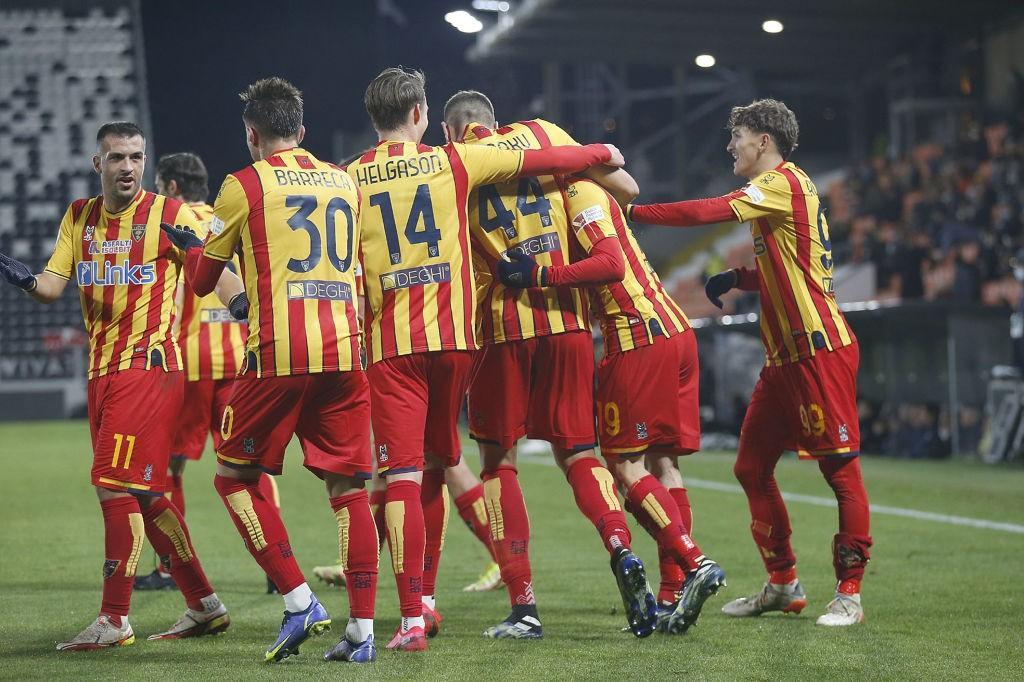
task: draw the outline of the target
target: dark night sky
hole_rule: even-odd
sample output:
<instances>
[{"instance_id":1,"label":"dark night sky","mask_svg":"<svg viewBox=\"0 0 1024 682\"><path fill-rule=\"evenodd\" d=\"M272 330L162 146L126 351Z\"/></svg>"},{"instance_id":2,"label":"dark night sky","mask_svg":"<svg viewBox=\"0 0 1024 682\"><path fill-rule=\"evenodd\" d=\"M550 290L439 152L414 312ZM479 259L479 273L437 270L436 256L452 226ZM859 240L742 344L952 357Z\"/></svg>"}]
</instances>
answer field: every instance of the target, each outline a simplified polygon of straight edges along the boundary
<instances>
[{"instance_id":1,"label":"dark night sky","mask_svg":"<svg viewBox=\"0 0 1024 682\"><path fill-rule=\"evenodd\" d=\"M476 73L462 57L474 38L457 32L442 19L445 12L470 5L458 0L392 0L409 19L403 28L389 19L378 20L375 0L293 0L287 3L181 0L172 3L142 2L144 41L153 137L157 154L190 150L202 155L209 169L211 192L215 194L224 175L249 163L237 93L255 79L275 75L289 79L304 92L307 135L304 145L320 157L331 158L333 131L362 132L370 126L361 100L367 84L383 67L399 64L422 69L426 73L431 124L424 141L436 144L443 142L440 124L443 102L453 90L478 86Z\"/></svg>"}]
</instances>

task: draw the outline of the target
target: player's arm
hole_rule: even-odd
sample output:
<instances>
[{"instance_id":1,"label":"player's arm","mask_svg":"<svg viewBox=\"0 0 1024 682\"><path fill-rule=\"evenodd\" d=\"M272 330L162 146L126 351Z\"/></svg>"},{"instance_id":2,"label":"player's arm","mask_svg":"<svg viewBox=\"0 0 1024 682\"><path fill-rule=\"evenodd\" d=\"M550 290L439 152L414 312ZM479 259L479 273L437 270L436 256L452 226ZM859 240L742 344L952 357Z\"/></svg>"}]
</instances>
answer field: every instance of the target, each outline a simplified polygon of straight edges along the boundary
<instances>
[{"instance_id":1,"label":"player's arm","mask_svg":"<svg viewBox=\"0 0 1024 682\"><path fill-rule=\"evenodd\" d=\"M744 222L763 217L784 215L792 210L792 191L785 177L777 171L770 171L753 179L750 183L738 190L724 196L663 204L641 205L630 205L627 209L628 218L643 223L686 227L726 222Z\"/></svg>"},{"instance_id":2,"label":"player's arm","mask_svg":"<svg viewBox=\"0 0 1024 682\"><path fill-rule=\"evenodd\" d=\"M571 223L574 230L576 239L587 255L570 265L556 266L539 266L532 257L514 250L508 251L509 262L503 261L498 262L499 275L506 286L520 287L539 286L597 286L623 280L625 273L625 257L611 218L611 212L618 209L610 204L615 200L597 185L582 179L566 188L567 209L572 217Z\"/></svg>"},{"instance_id":3,"label":"player's arm","mask_svg":"<svg viewBox=\"0 0 1024 682\"><path fill-rule=\"evenodd\" d=\"M72 208L70 205L61 221L54 250L43 272L36 275L23 263L0 252L0 275L10 284L23 290L36 301L47 304L59 299L73 273L74 259L71 234L74 220Z\"/></svg>"},{"instance_id":4,"label":"player's arm","mask_svg":"<svg viewBox=\"0 0 1024 682\"><path fill-rule=\"evenodd\" d=\"M186 281L197 295L204 296L215 290L227 263L231 258L240 240L242 228L248 216L248 203L241 185L233 175L228 175L219 191L214 207L214 215L210 222L210 231L205 244L194 235L189 235L179 230L170 230L161 226L175 244L186 252L185 263Z\"/></svg>"},{"instance_id":5,"label":"player's arm","mask_svg":"<svg viewBox=\"0 0 1024 682\"><path fill-rule=\"evenodd\" d=\"M229 268L224 267L215 286L214 291L220 301L231 313L236 320L248 320L249 304L242 280Z\"/></svg>"},{"instance_id":6,"label":"player's arm","mask_svg":"<svg viewBox=\"0 0 1024 682\"><path fill-rule=\"evenodd\" d=\"M598 183L622 206L627 205L639 195L639 186L635 179L623 168L616 168L605 165L591 167L583 172L582 175Z\"/></svg>"},{"instance_id":7,"label":"player's arm","mask_svg":"<svg viewBox=\"0 0 1024 682\"><path fill-rule=\"evenodd\" d=\"M454 163L456 156L466 170L471 187L499 182L518 177L551 174L559 175L576 173L593 166L604 164L619 166L625 164L621 154L613 145L595 144L580 146L556 146L538 150L512 151L486 145L467 145L460 143L451 143L444 147Z\"/></svg>"},{"instance_id":8,"label":"player's arm","mask_svg":"<svg viewBox=\"0 0 1024 682\"><path fill-rule=\"evenodd\" d=\"M732 289L739 289L745 291L759 291L758 272L755 264L754 268L740 267L716 274L709 278L705 285L705 292L709 301L721 309L723 305L720 297Z\"/></svg>"},{"instance_id":9,"label":"player's arm","mask_svg":"<svg viewBox=\"0 0 1024 682\"><path fill-rule=\"evenodd\" d=\"M582 171L581 175L596 182L613 196L618 203L623 206L627 204L639 195L639 188L637 183L625 169L602 165L597 165ZM566 145L578 146L579 144L572 136L559 126L543 119L537 119L526 125L539 126L547 137L551 145L561 146Z\"/></svg>"}]
</instances>

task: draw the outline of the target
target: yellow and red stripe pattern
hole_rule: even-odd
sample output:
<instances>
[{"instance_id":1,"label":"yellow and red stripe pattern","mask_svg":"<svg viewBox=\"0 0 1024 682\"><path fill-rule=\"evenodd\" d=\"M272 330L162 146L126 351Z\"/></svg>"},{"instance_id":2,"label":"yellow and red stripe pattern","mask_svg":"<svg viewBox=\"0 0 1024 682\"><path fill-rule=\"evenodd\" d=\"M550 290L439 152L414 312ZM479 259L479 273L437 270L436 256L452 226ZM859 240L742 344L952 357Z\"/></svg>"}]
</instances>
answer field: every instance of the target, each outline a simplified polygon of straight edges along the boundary
<instances>
[{"instance_id":1,"label":"yellow and red stripe pattern","mask_svg":"<svg viewBox=\"0 0 1024 682\"><path fill-rule=\"evenodd\" d=\"M181 369L181 358L171 330L175 292L183 259L183 253L174 246L160 229L160 222L187 226L201 236L205 234L194 213L182 202L146 191L140 190L128 206L116 214L108 213L101 197L77 200L70 205L62 220L54 252L45 270L67 280L75 279L78 285L85 327L90 339L88 374L90 379L127 368L148 368L156 364L169 371Z\"/></svg>"},{"instance_id":2,"label":"yellow and red stripe pattern","mask_svg":"<svg viewBox=\"0 0 1024 682\"><path fill-rule=\"evenodd\" d=\"M392 357L432 351L476 349L475 326L476 293L474 286L475 273L471 255L467 204L470 191L480 185L514 177L522 166L523 154L486 146L468 146L457 142L439 147L400 141L383 141L350 164L346 170L360 188L363 225L360 247L367 302L367 349L371 363Z\"/></svg>"},{"instance_id":3,"label":"yellow and red stripe pattern","mask_svg":"<svg viewBox=\"0 0 1024 682\"><path fill-rule=\"evenodd\" d=\"M186 284L184 288L179 314L179 328L178 339L187 381L198 381L202 379L218 380L235 376L241 367L248 332L246 323L234 320L214 292L203 297L196 296ZM203 226L208 227L213 215L213 207L202 202L188 204ZM232 260L236 273L241 271L236 255Z\"/></svg>"},{"instance_id":4,"label":"yellow and red stripe pattern","mask_svg":"<svg viewBox=\"0 0 1024 682\"><path fill-rule=\"evenodd\" d=\"M469 215L477 277L478 307L478 339L483 345L590 329L587 295L582 289L568 287L534 288L505 288L497 274L497 264L507 250L518 249L533 256L540 266L558 266L570 263L570 248L575 239L569 228L560 186L553 176L541 176L534 178L522 178L479 187L470 194ZM463 142L517 150L546 148L551 146L576 144L571 136L553 123L540 119L518 122L493 130L475 122L467 127Z\"/></svg>"},{"instance_id":5,"label":"yellow and red stripe pattern","mask_svg":"<svg viewBox=\"0 0 1024 682\"><path fill-rule=\"evenodd\" d=\"M730 204L738 220L750 222L759 281L761 312L760 331L766 351L767 364L776 366L805 359L820 351L831 351L854 343L856 338L838 307L835 297L832 275L833 264L828 226L816 187L804 171L790 161L756 177L746 186L730 195Z\"/></svg>"},{"instance_id":6,"label":"yellow and red stripe pattern","mask_svg":"<svg viewBox=\"0 0 1024 682\"><path fill-rule=\"evenodd\" d=\"M254 363L258 377L295 375L361 369L359 324L356 311L356 263L359 234L359 202L357 186L339 166L322 161L299 147L279 151L227 177L217 198L204 253L211 258L228 261L238 254L250 308L244 372Z\"/></svg>"},{"instance_id":7,"label":"yellow and red stripe pattern","mask_svg":"<svg viewBox=\"0 0 1024 682\"><path fill-rule=\"evenodd\" d=\"M578 240L584 249L589 250L596 241L607 236L614 236L623 250L625 265L625 274L622 281L591 289L591 309L599 319L605 342L605 354L622 352L652 344L657 336L671 337L690 328L689 320L679 306L668 294L633 234L618 203L597 184L589 180L577 180L566 187L564 195L569 216Z\"/></svg>"}]
</instances>

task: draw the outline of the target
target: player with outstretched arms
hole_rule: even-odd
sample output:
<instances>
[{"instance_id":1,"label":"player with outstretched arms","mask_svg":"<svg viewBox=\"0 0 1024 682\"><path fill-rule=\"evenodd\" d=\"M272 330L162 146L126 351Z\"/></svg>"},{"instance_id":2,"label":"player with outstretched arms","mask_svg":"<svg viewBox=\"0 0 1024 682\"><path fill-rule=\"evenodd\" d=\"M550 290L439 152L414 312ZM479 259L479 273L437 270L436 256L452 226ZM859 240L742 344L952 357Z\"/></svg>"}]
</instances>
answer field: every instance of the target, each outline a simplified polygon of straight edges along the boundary
<instances>
[{"instance_id":1,"label":"player with outstretched arms","mask_svg":"<svg viewBox=\"0 0 1024 682\"><path fill-rule=\"evenodd\" d=\"M359 199L357 187L343 170L298 147L304 137L302 93L288 81L277 77L258 80L241 93L246 138L253 164L227 176L215 202L210 234L205 245L183 233L174 234L187 247L186 280L198 296L207 295L220 271L239 252L249 308L246 355L214 441L218 459L215 485L248 550L282 593L286 610L279 635L264 656L269 663L296 654L301 643L331 626L330 616L311 591L296 560L278 508L258 483L264 473L280 475L286 448L293 435L298 436L306 468L324 481L337 525L341 564L345 567L350 616L342 640L325 654L327 659L365 663L376 659L373 626L377 571L377 539L364 482L371 477L368 388L360 357L360 331L355 302L355 271L359 234Z\"/></svg>"},{"instance_id":2,"label":"player with outstretched arms","mask_svg":"<svg viewBox=\"0 0 1024 682\"><path fill-rule=\"evenodd\" d=\"M361 253L368 305L367 339L373 427L379 472L386 477L385 521L399 593L402 621L388 648L417 652L427 649L424 614L433 620L435 608L434 589L443 539L444 470L461 459L457 422L477 344L475 337L476 302L467 210L469 192L481 185L550 171L572 172L603 163L623 164L617 149L604 145L514 151L453 143L438 148L420 143L427 126L427 107L423 74L417 71L389 67L378 75L367 88L364 102L380 141L346 169L361 189Z\"/></svg>"},{"instance_id":3,"label":"player with outstretched arms","mask_svg":"<svg viewBox=\"0 0 1024 682\"><path fill-rule=\"evenodd\" d=\"M0 275L41 303L57 301L72 278L78 286L85 325L90 338L88 369L88 406L93 453L92 478L103 514L104 536L103 590L99 617L74 638L57 646L60 651L91 650L132 644L135 636L127 618L144 535L160 556L170 556L170 573L186 601L186 612L174 625L148 639L175 639L222 632L230 623L229 615L204 574L181 512L164 496L174 420L173 409L180 405L183 387L180 353L171 330L175 291L185 254L159 229L167 222L202 235L203 228L187 204L140 188L146 160L144 133L132 122L112 122L99 128L93 166L101 180L102 196L74 201L63 217L53 253L43 272L34 276L25 265L0 253ZM225 301L242 291L242 284L231 272L212 282Z\"/></svg>"},{"instance_id":4,"label":"player with outstretched arms","mask_svg":"<svg viewBox=\"0 0 1024 682\"><path fill-rule=\"evenodd\" d=\"M594 355L586 290L564 286L524 289L504 286L497 272L506 257L527 257L557 269L570 263L572 253L584 252L596 263L608 258L604 251L617 249L611 242L582 244L570 229L560 185L551 174L484 185L470 193L469 216L478 287L478 337L483 347L477 357L468 397L470 433L480 448L486 502L492 517L492 542L508 588L512 611L504 621L488 629L484 635L495 638L538 638L542 636L528 550L530 526L523 494L518 480L516 443L522 436L551 442L557 464L564 472L580 510L596 528L609 554L631 631L641 637L651 634L655 625L655 599L649 588L643 564L631 550L632 538L609 471L597 460L594 415ZM575 145L575 141L557 125L538 119L498 126L490 99L478 91L461 91L450 97L445 107L445 131L451 140L506 149L541 149L557 145ZM624 170L595 166L602 182L617 190L625 202L636 196L636 184Z\"/></svg>"},{"instance_id":5,"label":"player with outstretched arms","mask_svg":"<svg viewBox=\"0 0 1024 682\"><path fill-rule=\"evenodd\" d=\"M835 301L832 273L833 263L827 221L814 182L788 158L797 146L798 126L795 114L782 103L768 98L733 108L728 124L731 135L727 150L734 158L733 173L750 181L738 190L720 197L664 204L630 206L628 215L639 223L690 226L730 221L749 221L756 267L734 269L712 276L705 285L709 299L721 308L721 296L734 288L760 293L760 327L767 358L742 424L735 473L747 495L752 518L751 532L770 577L761 592L729 602L722 610L731 616L756 616L768 611L800 612L808 602L797 576L788 514L773 473L783 450L795 450L802 459L815 460L836 496L839 508L839 531L833 539L833 563L838 583L834 597L816 623L827 626L848 626L863 621L860 586L872 542L869 532L869 504L860 469L856 378L859 359L857 340Z\"/></svg>"}]
</instances>

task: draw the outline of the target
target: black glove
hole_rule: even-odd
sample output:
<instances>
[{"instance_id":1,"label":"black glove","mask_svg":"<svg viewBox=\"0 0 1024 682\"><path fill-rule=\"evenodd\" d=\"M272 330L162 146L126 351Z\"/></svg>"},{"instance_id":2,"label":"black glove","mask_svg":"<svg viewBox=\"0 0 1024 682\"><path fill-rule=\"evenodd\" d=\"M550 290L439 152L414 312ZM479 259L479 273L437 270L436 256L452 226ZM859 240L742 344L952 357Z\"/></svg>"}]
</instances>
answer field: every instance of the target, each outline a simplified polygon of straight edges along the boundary
<instances>
[{"instance_id":1,"label":"black glove","mask_svg":"<svg viewBox=\"0 0 1024 682\"><path fill-rule=\"evenodd\" d=\"M165 223L161 223L160 228L165 232L172 243L179 248L185 251L191 248L203 248L203 243L190 228Z\"/></svg>"},{"instance_id":2,"label":"black glove","mask_svg":"<svg viewBox=\"0 0 1024 682\"><path fill-rule=\"evenodd\" d=\"M25 264L0 252L0 273L7 282L27 292L35 291L37 285L37 280L30 270Z\"/></svg>"},{"instance_id":3,"label":"black glove","mask_svg":"<svg viewBox=\"0 0 1024 682\"><path fill-rule=\"evenodd\" d=\"M230 313L234 319L243 321L248 319L249 307L249 301L245 292L243 291L230 299L228 306Z\"/></svg>"},{"instance_id":4,"label":"black glove","mask_svg":"<svg viewBox=\"0 0 1024 682\"><path fill-rule=\"evenodd\" d=\"M545 286L545 268L538 266L534 258L520 251L509 249L506 254L510 261L498 260L498 271L499 277L505 286L511 288L524 288Z\"/></svg>"},{"instance_id":5,"label":"black glove","mask_svg":"<svg viewBox=\"0 0 1024 682\"><path fill-rule=\"evenodd\" d=\"M735 270L729 270L714 275L708 279L705 285L705 292L708 299L716 306L722 310L723 306L720 296L734 288L738 282L738 276Z\"/></svg>"}]
</instances>

